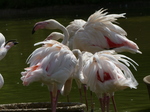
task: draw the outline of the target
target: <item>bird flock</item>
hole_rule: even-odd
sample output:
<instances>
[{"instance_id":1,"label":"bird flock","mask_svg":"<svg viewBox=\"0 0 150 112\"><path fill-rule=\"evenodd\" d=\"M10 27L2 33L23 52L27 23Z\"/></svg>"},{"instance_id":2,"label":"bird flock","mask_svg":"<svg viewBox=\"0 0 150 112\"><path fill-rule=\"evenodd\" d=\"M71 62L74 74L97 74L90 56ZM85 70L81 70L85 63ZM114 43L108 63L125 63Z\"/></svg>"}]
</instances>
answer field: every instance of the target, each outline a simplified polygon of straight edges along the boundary
<instances>
[{"instance_id":1,"label":"bird flock","mask_svg":"<svg viewBox=\"0 0 150 112\"><path fill-rule=\"evenodd\" d=\"M91 92L91 97L92 99L92 93L95 93L100 103L101 112L110 112L110 100L112 100L113 107L115 112L117 112L117 107L115 103L114 94L117 91L122 90L126 88L132 88L137 89L138 83L129 68L131 65L136 70L137 63L130 58L120 53L125 52L134 53L143 53L139 49L138 45L134 42L126 37L127 35L126 31L116 24L116 20L121 17L124 18L126 13L120 14L110 14L104 9L100 9L94 13L85 21L81 19L76 19L73 21L66 27L57 21L53 19L46 20L35 23L31 33L34 33L41 29L58 29L62 31L62 33L58 32L53 32L49 35L42 41L34 44L34 45L39 47L32 52L27 59L27 63L29 66L25 68L23 72L21 72L21 80L23 81L23 85L26 86L33 82L38 81L47 86L50 93L51 101L51 111L56 112L57 107L58 97L61 93L61 95L69 96L72 86L72 82L74 79L77 84L79 91L80 99L81 103L83 99L81 89L84 89L85 103L86 103L87 111L89 110L86 92L88 88ZM5 43L5 37L0 33L0 60L5 57L8 50L13 46L18 43L14 40L11 40ZM3 77L0 74L0 87L2 87L4 83ZM62 38L62 42L57 41ZM94 110L91 106L91 112ZM91 99L91 105L93 103Z\"/></svg>"}]
</instances>

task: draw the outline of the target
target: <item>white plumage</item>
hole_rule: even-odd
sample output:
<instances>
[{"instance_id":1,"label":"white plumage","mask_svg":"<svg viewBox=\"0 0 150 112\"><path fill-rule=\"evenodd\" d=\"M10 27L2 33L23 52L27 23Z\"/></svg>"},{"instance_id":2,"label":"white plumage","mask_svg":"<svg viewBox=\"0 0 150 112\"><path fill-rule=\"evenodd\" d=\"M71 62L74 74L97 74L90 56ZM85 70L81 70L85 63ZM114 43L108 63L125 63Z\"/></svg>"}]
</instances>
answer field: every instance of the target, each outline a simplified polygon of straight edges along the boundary
<instances>
[{"instance_id":1,"label":"white plumage","mask_svg":"<svg viewBox=\"0 0 150 112\"><path fill-rule=\"evenodd\" d=\"M106 51L96 52L97 53L93 54L89 52L83 52L82 57L82 66L83 70L81 74L78 75L78 79L79 78L81 82L78 81L78 83L86 84L90 89L92 92L96 93L97 96L100 100L102 112L106 111L105 110L105 105L107 108L108 111L109 109L109 105L108 103L110 98L112 97L113 103L114 101L114 97L113 99L114 93L114 92L125 89L126 88L132 88L136 89L136 88L138 84L132 73L128 67L131 65L136 69L137 68L133 65L135 64L138 65L137 63L130 58L124 55L118 54L116 54L114 50L110 50ZM115 102L114 105L115 111L117 110L115 104ZM106 98L107 96L107 100L106 102Z\"/></svg>"},{"instance_id":2,"label":"white plumage","mask_svg":"<svg viewBox=\"0 0 150 112\"><path fill-rule=\"evenodd\" d=\"M33 32L39 29L59 29L63 31L63 34L56 32L51 33L45 40L53 39L57 40L62 37L63 41L63 45L68 45L70 49L74 49L73 52L78 54L78 60L76 60L74 56L73 60L75 60L73 67L69 68L67 64L63 69L67 66L72 74L74 72L73 76L77 83L79 88L81 88L81 83L85 84L89 87L91 91L96 93L100 100L102 112L106 111L105 110L105 106L107 107L107 111L109 110L108 106L109 98L112 97L113 103L116 112L117 110L113 99L114 92L120 90L124 89L128 87L132 88L136 88L138 84L129 68L128 68L131 64L135 68L132 63L138 64L128 57L120 54L115 54L115 52L121 52L142 53L139 50L138 45L126 37L127 35L126 31L116 24L115 24L117 19L122 17L124 18L125 13L121 14L108 14L108 12L105 12L106 10L101 9L90 16L87 21L79 19L72 21L66 28L58 22L52 19L36 23L33 29ZM60 63L66 63L58 60L70 60L73 58L66 58L66 56L71 56L62 51L62 56L58 59L56 58L58 55L57 49L61 47L56 44L54 45L48 43L53 41L47 41L43 42L37 44L46 44L42 47L34 51L31 55L28 62L31 66L37 65L35 67L36 69L40 67L45 70L43 73L47 72L51 73L57 69L53 65L49 63L48 59L52 59L51 62L53 63L57 63L56 66L60 66ZM53 53L49 53L50 49L46 49L43 47L48 46L54 49ZM58 82L59 78L56 80L55 77L50 79L50 82ZM65 79L61 85L62 91L65 87ZM54 70L47 69L52 67ZM66 70L65 68L65 73L68 74ZM60 69L58 73L62 72ZM47 80L49 78L45 77L47 78L43 80ZM33 68L29 69L29 72ZM72 70L74 66L76 68ZM68 95L68 92L64 93ZM48 81L43 81L46 83ZM74 50L75 49L79 49L79 50ZM80 50L82 51L82 53L79 51ZM70 67L72 63L71 61ZM102 51L107 50L109 51ZM71 82L73 81L68 81ZM107 104L106 102L107 99Z\"/></svg>"},{"instance_id":3,"label":"white plumage","mask_svg":"<svg viewBox=\"0 0 150 112\"><path fill-rule=\"evenodd\" d=\"M19 43L14 40L10 40L6 42L5 43L5 38L3 34L1 32L0 35L0 60L2 60L6 55L9 49L15 45ZM4 84L4 80L2 75L0 73L0 88L2 88Z\"/></svg>"}]
</instances>

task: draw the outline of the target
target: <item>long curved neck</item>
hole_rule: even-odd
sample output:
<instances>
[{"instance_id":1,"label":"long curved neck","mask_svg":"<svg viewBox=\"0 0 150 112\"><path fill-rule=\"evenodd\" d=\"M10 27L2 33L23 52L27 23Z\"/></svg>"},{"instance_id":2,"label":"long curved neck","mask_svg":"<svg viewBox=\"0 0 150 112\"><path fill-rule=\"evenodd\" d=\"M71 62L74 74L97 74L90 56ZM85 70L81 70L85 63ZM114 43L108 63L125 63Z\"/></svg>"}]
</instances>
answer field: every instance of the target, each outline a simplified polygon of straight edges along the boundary
<instances>
[{"instance_id":1,"label":"long curved neck","mask_svg":"<svg viewBox=\"0 0 150 112\"><path fill-rule=\"evenodd\" d=\"M62 44L67 45L67 42L69 38L69 34L67 29L61 24L57 21L52 19L51 18L50 23L48 27L48 29L59 29L63 32L64 36L62 43Z\"/></svg>"},{"instance_id":2,"label":"long curved neck","mask_svg":"<svg viewBox=\"0 0 150 112\"><path fill-rule=\"evenodd\" d=\"M61 24L57 21L53 19L49 19L51 20L47 20L40 22L36 23L34 27L32 32L34 33L36 30L41 29L58 29L62 31L64 35L64 37L62 43L62 44L67 45L67 42L69 38L69 34L67 29Z\"/></svg>"},{"instance_id":3,"label":"long curved neck","mask_svg":"<svg viewBox=\"0 0 150 112\"><path fill-rule=\"evenodd\" d=\"M62 43L62 44L67 45L67 42L69 38L69 34L66 28L62 25L60 25L59 29L63 32L64 36Z\"/></svg>"},{"instance_id":4,"label":"long curved neck","mask_svg":"<svg viewBox=\"0 0 150 112\"><path fill-rule=\"evenodd\" d=\"M82 72L83 66L83 60L82 53L79 49L76 49L72 50L72 51L76 57L78 60L79 58L79 64L78 62L79 66L79 70L78 68L79 74Z\"/></svg>"}]
</instances>

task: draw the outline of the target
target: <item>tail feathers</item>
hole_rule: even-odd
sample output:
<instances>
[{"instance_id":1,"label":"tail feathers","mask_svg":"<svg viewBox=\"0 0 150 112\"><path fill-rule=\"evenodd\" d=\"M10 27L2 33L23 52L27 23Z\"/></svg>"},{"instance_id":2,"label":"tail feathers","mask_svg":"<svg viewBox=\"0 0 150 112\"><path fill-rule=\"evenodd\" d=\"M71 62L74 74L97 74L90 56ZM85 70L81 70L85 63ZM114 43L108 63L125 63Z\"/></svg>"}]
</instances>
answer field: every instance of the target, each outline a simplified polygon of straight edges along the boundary
<instances>
[{"instance_id":1,"label":"tail feathers","mask_svg":"<svg viewBox=\"0 0 150 112\"><path fill-rule=\"evenodd\" d=\"M125 16L125 13L119 14L108 14L108 12L104 12L107 10L105 9L99 9L101 10L97 11L88 18L88 22L90 23L91 21L92 23L97 21L98 22L106 23L109 22L114 22L118 19L116 18L125 17L124 14Z\"/></svg>"},{"instance_id":2,"label":"tail feathers","mask_svg":"<svg viewBox=\"0 0 150 112\"><path fill-rule=\"evenodd\" d=\"M140 53L140 54L143 52L139 51L139 49L138 45L134 42L128 39L124 36L120 35L117 34L112 32L111 35L112 36L106 37L105 35L105 37L107 41L107 43L110 49L113 49L117 52L127 52L136 53Z\"/></svg>"},{"instance_id":3,"label":"tail feathers","mask_svg":"<svg viewBox=\"0 0 150 112\"><path fill-rule=\"evenodd\" d=\"M118 49L120 49L120 52L123 52L121 50L127 51L132 53L139 53L139 54L142 54L142 52L141 51L139 51L139 48L137 44L130 40L127 40L123 43L125 45L119 48ZM116 49L117 49L117 48ZM117 51L116 52L117 52Z\"/></svg>"}]
</instances>

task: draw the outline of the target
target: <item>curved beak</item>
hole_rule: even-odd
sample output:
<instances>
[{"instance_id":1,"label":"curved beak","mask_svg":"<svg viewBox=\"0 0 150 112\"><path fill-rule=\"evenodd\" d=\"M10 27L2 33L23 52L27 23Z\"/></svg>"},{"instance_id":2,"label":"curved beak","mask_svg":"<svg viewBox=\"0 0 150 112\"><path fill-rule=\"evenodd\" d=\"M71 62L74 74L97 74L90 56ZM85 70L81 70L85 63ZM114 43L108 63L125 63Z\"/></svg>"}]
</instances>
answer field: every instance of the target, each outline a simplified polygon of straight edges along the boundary
<instances>
[{"instance_id":1,"label":"curved beak","mask_svg":"<svg viewBox=\"0 0 150 112\"><path fill-rule=\"evenodd\" d=\"M38 25L35 25L32 30L32 34L36 33L35 32L35 27Z\"/></svg>"},{"instance_id":2,"label":"curved beak","mask_svg":"<svg viewBox=\"0 0 150 112\"><path fill-rule=\"evenodd\" d=\"M34 34L36 30L38 30L40 28L41 24L41 22L37 22L37 24L36 22L32 30L32 34Z\"/></svg>"},{"instance_id":3,"label":"curved beak","mask_svg":"<svg viewBox=\"0 0 150 112\"><path fill-rule=\"evenodd\" d=\"M34 32L37 31L39 29L46 29L47 24L50 24L46 21L42 21L35 23L35 24L32 30L32 34L36 33Z\"/></svg>"},{"instance_id":4,"label":"curved beak","mask_svg":"<svg viewBox=\"0 0 150 112\"><path fill-rule=\"evenodd\" d=\"M15 40L10 40L6 42L4 46L5 46L10 42L11 42L15 45L19 43Z\"/></svg>"}]
</instances>

